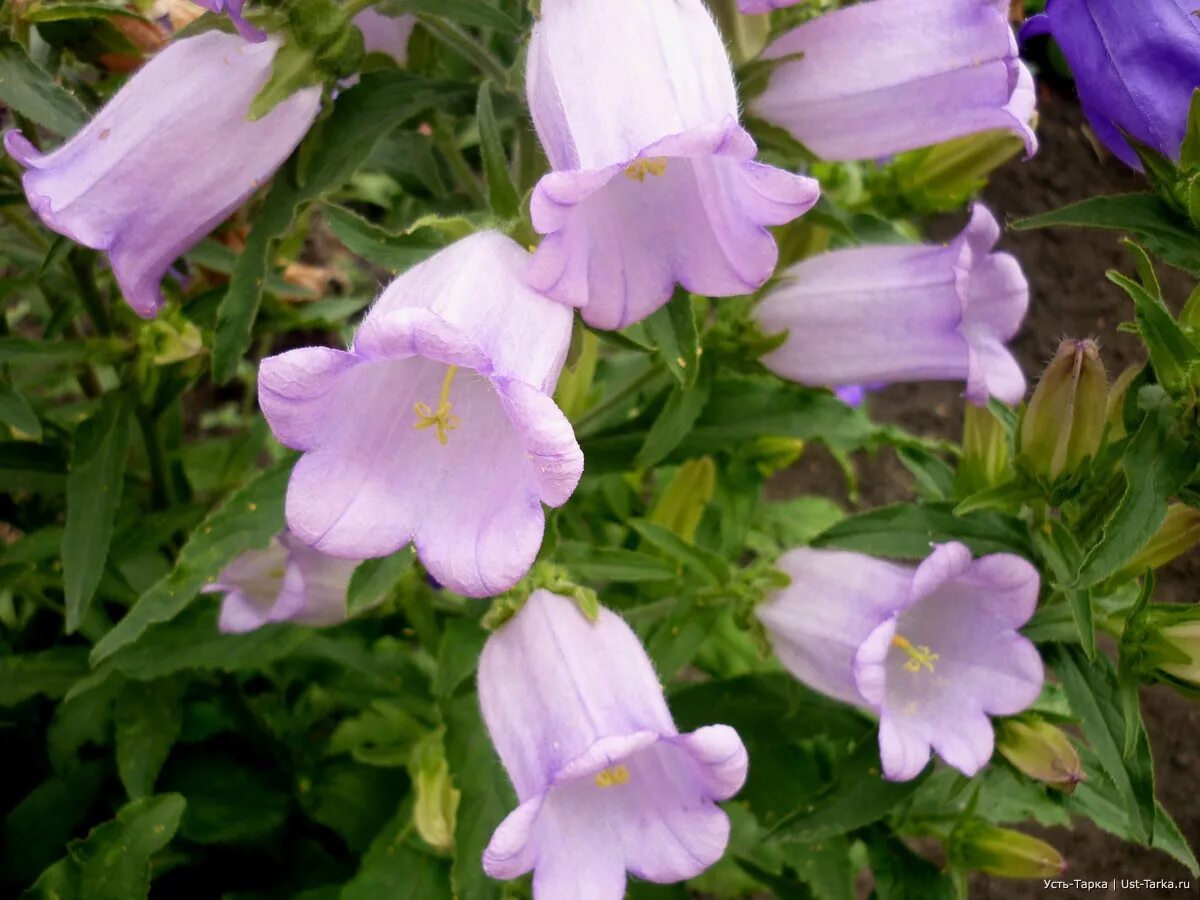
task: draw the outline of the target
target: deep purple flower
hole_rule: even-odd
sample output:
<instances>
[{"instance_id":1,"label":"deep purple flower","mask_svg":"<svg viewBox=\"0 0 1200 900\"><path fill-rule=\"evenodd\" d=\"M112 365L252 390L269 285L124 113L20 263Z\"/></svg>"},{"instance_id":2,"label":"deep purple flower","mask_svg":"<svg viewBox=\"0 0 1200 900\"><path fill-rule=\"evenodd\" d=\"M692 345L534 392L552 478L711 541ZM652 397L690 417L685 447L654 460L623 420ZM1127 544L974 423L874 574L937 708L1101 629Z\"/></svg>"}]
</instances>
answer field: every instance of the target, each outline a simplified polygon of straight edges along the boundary
<instances>
[{"instance_id":1,"label":"deep purple flower","mask_svg":"<svg viewBox=\"0 0 1200 900\"><path fill-rule=\"evenodd\" d=\"M904 781L916 777L928 763L932 749L950 765L971 777L988 762L993 752L994 736L989 716L1013 715L1029 707L1037 699L1044 681L1043 665L1034 644L1016 632L1035 612L1040 581L1036 569L1021 557L1001 553L974 560L965 545L941 544L916 569L891 565L855 553L801 549L785 555L779 564L794 580L757 611L783 663L799 680L830 696L875 710L880 716L879 743L885 778Z\"/></svg>"},{"instance_id":2,"label":"deep purple flower","mask_svg":"<svg viewBox=\"0 0 1200 900\"><path fill-rule=\"evenodd\" d=\"M220 631L227 633L244 633L270 623L289 621L313 625L330 625L345 621L347 588L358 562L328 556L310 548L285 531L273 539L265 549L248 551L241 554L221 572L216 581L204 587L203 592L224 594L219 621Z\"/></svg>"},{"instance_id":3,"label":"deep purple flower","mask_svg":"<svg viewBox=\"0 0 1200 900\"><path fill-rule=\"evenodd\" d=\"M1007 19L1009 0L874 0L827 13L790 31L768 46L762 58L783 60L773 72L765 92L751 102L752 114L783 128L815 154L829 160L874 159L979 132L1003 128L1022 137L1031 156L1036 150L1036 138L1029 124L1035 105L1033 78L1017 57L1016 43Z\"/></svg>"},{"instance_id":4,"label":"deep purple flower","mask_svg":"<svg viewBox=\"0 0 1200 900\"><path fill-rule=\"evenodd\" d=\"M243 12L246 0L192 0L199 6L217 14L227 14L241 36L247 41L257 43L266 40L267 34L249 23L245 18Z\"/></svg>"},{"instance_id":5,"label":"deep purple flower","mask_svg":"<svg viewBox=\"0 0 1200 900\"><path fill-rule=\"evenodd\" d=\"M394 17L385 15L369 7L356 14L353 21L363 35L365 53L381 53L391 57L401 66L406 64L408 43L416 22L415 16L405 15Z\"/></svg>"},{"instance_id":6,"label":"deep purple flower","mask_svg":"<svg viewBox=\"0 0 1200 900\"><path fill-rule=\"evenodd\" d=\"M569 422L550 398L570 343L572 311L530 290L520 279L530 257L521 247L497 232L482 232L462 240L400 276L385 291L364 320L349 351L308 347L263 360L259 380L259 402L278 440L303 452L290 481L286 510L290 530L307 543L331 555L361 559L388 555L411 541L429 572L449 589L472 596L489 596L510 588L528 571L542 542L545 504L558 507L570 497L582 473L583 459Z\"/></svg>"},{"instance_id":7,"label":"deep purple flower","mask_svg":"<svg viewBox=\"0 0 1200 900\"><path fill-rule=\"evenodd\" d=\"M516 616L488 639L479 662L478 682L481 705L489 732L521 803L498 827L482 858L485 871L496 879L512 879L532 870L534 900L620 900L624 895L627 871L648 882L672 883L696 876L722 856L729 838L729 820L715 802L730 798L743 786L748 754L734 729L715 724L681 736L674 724L654 669L635 635L620 617L603 608L597 622L589 622L571 600L539 589Z\"/></svg>"},{"instance_id":8,"label":"deep purple flower","mask_svg":"<svg viewBox=\"0 0 1200 900\"><path fill-rule=\"evenodd\" d=\"M304 136L320 108L320 88L298 91L257 122L246 119L251 102L269 76L277 43L248 44L237 36L215 31L172 43L134 75L84 129L56 151L44 155L15 130L4 137L7 152L28 169L22 181L31 206L49 228L85 246L107 252L124 297L141 317L152 317L162 304L160 281L173 262L233 212L272 175Z\"/></svg>"},{"instance_id":9,"label":"deep purple flower","mask_svg":"<svg viewBox=\"0 0 1200 900\"><path fill-rule=\"evenodd\" d=\"M631 3L614 16L610 0L546 0L532 37L527 74L528 97L536 128L554 170L540 181L531 200L532 225L545 236L528 274L530 284L558 301L582 308L585 321L598 328L620 328L647 317L669 299L676 283L701 295L726 296L750 293L764 283L776 267L777 247L766 227L791 221L815 204L819 188L814 180L754 162L757 147L739 123L735 85L721 36L701 0Z\"/></svg>"},{"instance_id":10,"label":"deep purple flower","mask_svg":"<svg viewBox=\"0 0 1200 900\"><path fill-rule=\"evenodd\" d=\"M1010 254L993 252L1000 228L987 208L976 203L967 229L948 245L885 245L837 250L804 260L788 270L754 312L765 332L789 331L785 344L763 357L763 364L782 377L818 387L928 380L966 380L966 398L981 406L991 397L1017 404L1025 393L1025 376L1005 345L1018 331L1029 302L1028 284L1017 262Z\"/></svg>"},{"instance_id":11,"label":"deep purple flower","mask_svg":"<svg viewBox=\"0 0 1200 900\"><path fill-rule=\"evenodd\" d=\"M1141 169L1141 164L1122 132L1178 162L1194 89L1200 86L1200 22L1194 0L1139 0L1135 5L1123 0L1048 0L1045 13L1027 20L1021 32L1022 40L1049 33L1058 42L1074 74L1083 109L1095 133L1112 152L1129 165Z\"/></svg>"}]
</instances>

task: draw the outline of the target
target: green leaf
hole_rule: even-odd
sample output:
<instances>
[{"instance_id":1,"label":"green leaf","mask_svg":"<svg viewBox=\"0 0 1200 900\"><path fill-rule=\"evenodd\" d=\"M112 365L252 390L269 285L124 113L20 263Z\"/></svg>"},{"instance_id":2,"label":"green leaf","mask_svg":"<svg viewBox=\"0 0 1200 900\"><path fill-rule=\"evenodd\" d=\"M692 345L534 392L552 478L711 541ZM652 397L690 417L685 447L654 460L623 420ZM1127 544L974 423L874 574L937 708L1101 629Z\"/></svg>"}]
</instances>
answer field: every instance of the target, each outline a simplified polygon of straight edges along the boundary
<instances>
[{"instance_id":1,"label":"green leaf","mask_svg":"<svg viewBox=\"0 0 1200 900\"><path fill-rule=\"evenodd\" d=\"M0 657L0 707L13 706L31 697L40 695L55 698L64 696L74 683L88 674L87 653L84 647L60 645L43 651Z\"/></svg>"},{"instance_id":2,"label":"green leaf","mask_svg":"<svg viewBox=\"0 0 1200 900\"><path fill-rule=\"evenodd\" d=\"M689 387L696 383L699 373L700 345L692 298L686 291L679 289L668 303L646 319L644 323L647 334L656 348L656 352L667 369L682 386Z\"/></svg>"},{"instance_id":3,"label":"green leaf","mask_svg":"<svg viewBox=\"0 0 1200 900\"><path fill-rule=\"evenodd\" d=\"M264 547L283 526L283 506L292 460L287 458L261 473L243 488L231 495L200 524L183 548L173 570L144 594L119 623L98 642L92 652L91 661L95 665L135 641L152 625L169 621L188 606L203 586L239 553Z\"/></svg>"},{"instance_id":4,"label":"green leaf","mask_svg":"<svg viewBox=\"0 0 1200 900\"><path fill-rule=\"evenodd\" d=\"M75 833L96 800L106 776L107 763L91 762L71 768L61 775L52 776L24 796L12 809L5 820L0 842L0 872L4 873L3 881L21 884L32 884L40 872L59 858L65 846Z\"/></svg>"},{"instance_id":5,"label":"green leaf","mask_svg":"<svg viewBox=\"0 0 1200 900\"><path fill-rule=\"evenodd\" d=\"M121 781L131 799L139 799L151 794L158 775L182 727L182 699L186 682L175 679L164 679L147 683L127 682L117 696L114 713L117 766Z\"/></svg>"},{"instance_id":6,"label":"green leaf","mask_svg":"<svg viewBox=\"0 0 1200 900\"><path fill-rule=\"evenodd\" d=\"M270 75L267 81L252 101L248 116L252 121L261 119L275 109L277 105L301 89L320 84L324 81L326 74L317 64L315 52L294 39L285 42L276 52L272 61Z\"/></svg>"},{"instance_id":7,"label":"green leaf","mask_svg":"<svg viewBox=\"0 0 1200 900\"><path fill-rule=\"evenodd\" d=\"M708 585L715 587L729 583L731 576L730 568L725 560L715 553L684 540L668 529L645 520L631 519L628 523L646 542Z\"/></svg>"},{"instance_id":8,"label":"green leaf","mask_svg":"<svg viewBox=\"0 0 1200 900\"><path fill-rule=\"evenodd\" d=\"M394 814L398 798L402 797L408 785L408 777L402 769L395 767L375 767L343 758L323 762L315 771L304 776L300 799L306 815L311 819L337 832L356 854L365 852L374 838Z\"/></svg>"},{"instance_id":9,"label":"green leaf","mask_svg":"<svg viewBox=\"0 0 1200 900\"><path fill-rule=\"evenodd\" d=\"M1200 350L1192 343L1172 316L1161 297L1153 295L1140 285L1117 272L1108 272L1109 280L1124 289L1135 302L1137 329L1148 348L1152 365L1160 383L1171 392L1178 392L1187 384L1189 368L1200 355Z\"/></svg>"},{"instance_id":10,"label":"green leaf","mask_svg":"<svg viewBox=\"0 0 1200 900\"><path fill-rule=\"evenodd\" d=\"M383 5L390 15L405 13L425 13L465 25L495 30L501 34L511 36L520 32L522 25L491 4L474 0L391 0Z\"/></svg>"},{"instance_id":11,"label":"green leaf","mask_svg":"<svg viewBox=\"0 0 1200 900\"><path fill-rule=\"evenodd\" d=\"M393 233L369 222L350 210L327 203L323 208L325 222L333 233L351 252L367 261L396 273L401 272L428 258L447 244L446 235L436 228L418 223L403 233Z\"/></svg>"},{"instance_id":12,"label":"green leaf","mask_svg":"<svg viewBox=\"0 0 1200 900\"><path fill-rule=\"evenodd\" d=\"M1187 221L1152 192L1090 198L1057 210L1013 222L1010 227L1018 231L1057 226L1078 226L1114 230L1133 234L1153 252L1172 265L1193 272L1200 272L1200 240Z\"/></svg>"},{"instance_id":13,"label":"green leaf","mask_svg":"<svg viewBox=\"0 0 1200 900\"><path fill-rule=\"evenodd\" d=\"M56 84L54 78L31 60L20 45L8 41L0 43L0 100L19 114L63 137L70 137L85 124L89 117L88 112L75 96Z\"/></svg>"},{"instance_id":14,"label":"green leaf","mask_svg":"<svg viewBox=\"0 0 1200 900\"><path fill-rule=\"evenodd\" d=\"M127 348L123 340L103 338L72 340L38 341L15 337L5 336L0 338L0 362L25 365L57 365L65 363L86 361L94 363L108 362L118 358Z\"/></svg>"},{"instance_id":15,"label":"green leaf","mask_svg":"<svg viewBox=\"0 0 1200 900\"><path fill-rule=\"evenodd\" d=\"M1186 134L1181 147L1180 162L1183 169L1188 170L1200 169L1200 88L1194 90L1189 107L1189 111Z\"/></svg>"},{"instance_id":16,"label":"green leaf","mask_svg":"<svg viewBox=\"0 0 1200 900\"><path fill-rule=\"evenodd\" d=\"M448 698L474 674L482 647L488 634L475 619L459 618L450 621L444 629L438 655L438 665L434 688L437 698Z\"/></svg>"},{"instance_id":17,"label":"green leaf","mask_svg":"<svg viewBox=\"0 0 1200 900\"><path fill-rule=\"evenodd\" d=\"M391 821L381 830L360 862L356 875L341 888L336 900L379 900L382 896L399 900L440 900L452 896L448 869L445 862L419 849L412 818L412 804L404 803Z\"/></svg>"},{"instance_id":18,"label":"green leaf","mask_svg":"<svg viewBox=\"0 0 1200 900\"><path fill-rule=\"evenodd\" d=\"M477 116L483 165L491 209L501 220L508 220L516 217L520 210L520 199L512 178L495 114L491 93L491 83L485 80L480 87L477 105Z\"/></svg>"},{"instance_id":19,"label":"green leaf","mask_svg":"<svg viewBox=\"0 0 1200 900\"><path fill-rule=\"evenodd\" d=\"M108 557L116 512L122 500L132 409L126 396L116 391L106 395L100 410L77 428L67 483L67 515L62 544L62 554L66 615L66 632L71 633L79 627L98 586Z\"/></svg>"},{"instance_id":20,"label":"green leaf","mask_svg":"<svg viewBox=\"0 0 1200 900\"><path fill-rule=\"evenodd\" d=\"M26 398L13 385L0 385L0 423L4 424L36 441L41 441L43 433L40 420Z\"/></svg>"},{"instance_id":21,"label":"green leaf","mask_svg":"<svg viewBox=\"0 0 1200 900\"><path fill-rule=\"evenodd\" d=\"M599 547L587 542L563 541L557 545L555 556L557 560L568 567L581 583L614 581L619 582L669 581L676 578L676 569L667 562L657 557L620 548Z\"/></svg>"},{"instance_id":22,"label":"green leaf","mask_svg":"<svg viewBox=\"0 0 1200 900\"><path fill-rule=\"evenodd\" d=\"M0 442L0 492L28 492L51 495L65 492L67 480L67 461L60 447L21 441L11 442Z\"/></svg>"},{"instance_id":23,"label":"green leaf","mask_svg":"<svg viewBox=\"0 0 1200 900\"><path fill-rule=\"evenodd\" d=\"M415 561L415 554L410 547L406 547L390 556L365 561L358 566L351 577L347 592L347 615L353 617L382 603L393 590L401 579L412 567Z\"/></svg>"},{"instance_id":24,"label":"green leaf","mask_svg":"<svg viewBox=\"0 0 1200 900\"><path fill-rule=\"evenodd\" d=\"M1056 590L1061 591L1070 606L1072 614L1085 655L1090 660L1096 656L1095 632L1091 590L1069 587L1079 570L1082 563L1083 554L1072 534L1058 519L1049 519L1047 531L1035 533L1035 541L1046 560L1053 575Z\"/></svg>"},{"instance_id":25,"label":"green leaf","mask_svg":"<svg viewBox=\"0 0 1200 900\"><path fill-rule=\"evenodd\" d=\"M485 730L476 694L468 693L442 702L442 712L446 730L445 738L446 756L455 788L461 792L455 827L452 878L454 896L476 900L494 900L501 895L500 884L486 877L481 864L482 854L497 826L516 805L516 799Z\"/></svg>"},{"instance_id":26,"label":"green leaf","mask_svg":"<svg viewBox=\"0 0 1200 900\"><path fill-rule=\"evenodd\" d=\"M914 852L894 834L878 828L872 830L867 840L871 868L874 874L875 890L878 900L953 900L956 896L952 882L936 865Z\"/></svg>"},{"instance_id":27,"label":"green leaf","mask_svg":"<svg viewBox=\"0 0 1200 900\"><path fill-rule=\"evenodd\" d=\"M1033 554L1027 527L1017 518L990 511L981 511L959 516L953 513L953 504L895 504L846 518L813 539L812 546L841 548L878 556L918 559L928 556L931 543L958 541L967 545L976 556L1009 551L1032 559Z\"/></svg>"},{"instance_id":28,"label":"green leaf","mask_svg":"<svg viewBox=\"0 0 1200 900\"><path fill-rule=\"evenodd\" d=\"M1059 677L1074 713L1079 717L1084 734L1097 755L1105 773L1116 788L1124 808L1130 832L1138 842L1148 845L1152 838L1156 814L1155 810L1153 766L1148 739L1139 719L1133 754L1126 758L1123 751L1126 725L1121 706L1116 675L1109 660L1101 654L1089 662L1079 651L1057 644L1048 658Z\"/></svg>"},{"instance_id":29,"label":"green leaf","mask_svg":"<svg viewBox=\"0 0 1200 900\"><path fill-rule=\"evenodd\" d=\"M163 776L163 784L187 799L187 811L180 828L180 836L199 844L221 844L254 841L277 831L286 820L291 802L289 795L272 778L269 770L254 767L223 752L207 749L174 760Z\"/></svg>"},{"instance_id":30,"label":"green leaf","mask_svg":"<svg viewBox=\"0 0 1200 900\"><path fill-rule=\"evenodd\" d=\"M177 794L164 795L132 801L119 811L115 819L93 828L86 839L71 844L67 856L42 873L37 883L22 896L28 900L135 900L148 897L151 877L151 857L169 843L179 826L185 807L185 800Z\"/></svg>"},{"instance_id":31,"label":"green leaf","mask_svg":"<svg viewBox=\"0 0 1200 900\"><path fill-rule=\"evenodd\" d=\"M709 398L709 385L699 384L689 388L682 385L676 385L663 408L648 432L633 461L634 469L651 468L668 456L683 440L696 422Z\"/></svg>"},{"instance_id":32,"label":"green leaf","mask_svg":"<svg viewBox=\"0 0 1200 900\"><path fill-rule=\"evenodd\" d=\"M406 73L389 71L364 74L359 83L339 95L331 115L318 124L275 178L237 264L218 311L213 350L213 373L219 384L235 376L239 362L249 346L262 297L272 247L288 232L300 208L348 180L369 155L378 141L395 126L432 107L453 107L455 98L462 95L457 85L431 81Z\"/></svg>"},{"instance_id":33,"label":"green leaf","mask_svg":"<svg viewBox=\"0 0 1200 900\"><path fill-rule=\"evenodd\" d=\"M1187 482L1197 468L1197 461L1187 442L1176 434L1173 412L1165 398L1159 396L1154 406L1155 392L1161 395L1161 387L1153 386L1142 391L1153 403L1127 448L1122 464L1126 487L1119 503L1105 522L1100 538L1088 551L1073 587L1084 588L1094 586L1118 571L1155 535L1165 519L1169 501Z\"/></svg>"}]
</instances>

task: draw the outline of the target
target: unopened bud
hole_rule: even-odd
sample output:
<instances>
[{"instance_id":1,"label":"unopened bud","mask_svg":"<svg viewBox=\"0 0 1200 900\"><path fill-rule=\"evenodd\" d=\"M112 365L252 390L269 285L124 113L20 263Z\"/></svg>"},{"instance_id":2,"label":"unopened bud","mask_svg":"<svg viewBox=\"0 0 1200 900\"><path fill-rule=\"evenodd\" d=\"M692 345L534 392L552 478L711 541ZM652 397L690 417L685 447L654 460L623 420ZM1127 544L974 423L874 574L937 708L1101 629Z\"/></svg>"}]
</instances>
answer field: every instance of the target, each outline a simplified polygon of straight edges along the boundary
<instances>
[{"instance_id":1,"label":"unopened bud","mask_svg":"<svg viewBox=\"0 0 1200 900\"><path fill-rule=\"evenodd\" d=\"M759 472L765 477L769 477L777 472L791 467L803 454L806 444L803 439L777 436L764 436L755 440L749 454Z\"/></svg>"},{"instance_id":2,"label":"unopened bud","mask_svg":"<svg viewBox=\"0 0 1200 900\"><path fill-rule=\"evenodd\" d=\"M947 141L930 148L902 155L894 165L896 184L900 194L915 208L924 211L948 210L966 201L993 171L1025 149L1023 141L1006 131L991 130Z\"/></svg>"},{"instance_id":3,"label":"unopened bud","mask_svg":"<svg viewBox=\"0 0 1200 900\"><path fill-rule=\"evenodd\" d=\"M770 34L770 15L746 15L739 12L737 0L705 0L716 20L735 66L740 66L758 57L766 45Z\"/></svg>"},{"instance_id":4,"label":"unopened bud","mask_svg":"<svg viewBox=\"0 0 1200 900\"><path fill-rule=\"evenodd\" d=\"M1143 639L1137 643L1143 670L1152 672L1155 676L1190 696L1200 694L1200 621L1192 610L1182 608L1162 607L1151 613L1151 622Z\"/></svg>"},{"instance_id":5,"label":"unopened bud","mask_svg":"<svg viewBox=\"0 0 1200 900\"><path fill-rule=\"evenodd\" d=\"M1143 366L1131 366L1122 372L1114 381L1110 390L1107 405L1107 423L1109 428L1110 440L1115 441L1120 439L1126 435L1124 408L1129 387L1143 370Z\"/></svg>"},{"instance_id":6,"label":"unopened bud","mask_svg":"<svg viewBox=\"0 0 1200 900\"><path fill-rule=\"evenodd\" d=\"M988 408L967 404L964 421L962 455L957 474L957 485L961 495L966 496L1003 483L1009 478L1009 449L1008 436L1003 425Z\"/></svg>"},{"instance_id":7,"label":"unopened bud","mask_svg":"<svg viewBox=\"0 0 1200 900\"><path fill-rule=\"evenodd\" d=\"M707 505L713 497L716 483L716 467L711 457L703 457L680 464L673 480L663 492L648 518L652 523L668 529L687 542L692 542Z\"/></svg>"},{"instance_id":8,"label":"unopened bud","mask_svg":"<svg viewBox=\"0 0 1200 900\"><path fill-rule=\"evenodd\" d=\"M414 786L415 800L413 811L413 822L421 838L433 847L442 850L450 850L453 846L457 810L461 794L453 786L441 736L432 734L414 747L409 767Z\"/></svg>"},{"instance_id":9,"label":"unopened bud","mask_svg":"<svg viewBox=\"0 0 1200 900\"><path fill-rule=\"evenodd\" d=\"M1062 730L1037 716L1024 716L996 721L997 749L1005 759L1027 776L1070 794L1080 782L1086 780L1080 758L1073 744Z\"/></svg>"},{"instance_id":10,"label":"unopened bud","mask_svg":"<svg viewBox=\"0 0 1200 900\"><path fill-rule=\"evenodd\" d=\"M1029 879L1054 877L1065 873L1067 865L1060 853L1048 843L1015 830L997 827L976 818L959 826L952 835L949 849L951 864L964 869L978 871L1005 878Z\"/></svg>"},{"instance_id":11,"label":"unopened bud","mask_svg":"<svg viewBox=\"0 0 1200 900\"><path fill-rule=\"evenodd\" d=\"M1090 340L1067 340L1062 343L1054 359L1043 373L1027 409L1021 428L1021 455L1033 473L1053 481L1065 474L1074 474L1083 462L1099 450L1105 427L1108 389L1107 376L1095 342Z\"/></svg>"},{"instance_id":12,"label":"unopened bud","mask_svg":"<svg viewBox=\"0 0 1200 900\"><path fill-rule=\"evenodd\" d=\"M1118 576L1124 578L1136 577L1148 569L1158 569L1200 544L1200 509L1177 503L1169 506L1163 525L1150 541L1127 563Z\"/></svg>"}]
</instances>

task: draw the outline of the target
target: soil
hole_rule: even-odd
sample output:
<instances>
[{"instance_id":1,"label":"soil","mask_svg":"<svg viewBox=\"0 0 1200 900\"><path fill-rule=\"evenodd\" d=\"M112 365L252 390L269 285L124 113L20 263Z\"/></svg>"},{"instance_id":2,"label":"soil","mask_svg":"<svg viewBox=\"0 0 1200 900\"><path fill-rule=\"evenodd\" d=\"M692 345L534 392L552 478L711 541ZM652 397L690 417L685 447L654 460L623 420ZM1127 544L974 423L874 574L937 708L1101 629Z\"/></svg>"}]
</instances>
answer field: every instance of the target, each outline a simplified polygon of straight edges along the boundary
<instances>
[{"instance_id":1,"label":"soil","mask_svg":"<svg viewBox=\"0 0 1200 900\"><path fill-rule=\"evenodd\" d=\"M1133 313L1127 296L1104 278L1107 270L1116 268L1133 275L1131 259L1115 233L1069 229L1006 233L1001 245L1020 259L1032 286L1031 311L1013 347L1032 385L1063 337L1097 337L1110 378L1145 359L1139 341L1116 328ZM982 199L1003 220L1010 221L1095 195L1143 190L1144 180L1112 157L1100 158L1086 135L1083 118L1074 100L1042 90L1039 154L1031 161L1015 160L995 174ZM1184 890L1122 890L1113 880L1141 878L1187 880L1188 871L1165 855L1124 842L1081 820L1075 829L1030 829L1056 846L1069 862L1066 879L1108 880L1110 888L1085 891L1079 887L1048 892L1041 882L978 878L971 882L972 900L1016 900L1049 896L1095 900L1106 897L1175 898L1200 896L1200 884ZM1194 847L1200 847L1200 707L1157 685L1142 690L1143 711L1154 751L1159 798ZM960 385L913 384L888 387L869 400L873 417L930 436L960 437L963 405ZM889 450L858 462L860 496L853 505L868 508L912 497L913 480ZM845 486L839 468L828 454L815 447L793 471L784 474L772 487L776 497L815 492L845 499ZM1200 555L1194 552L1161 573L1156 597L1162 601L1195 602L1200 578ZM1188 275L1161 267L1159 273L1168 301L1179 305L1194 285Z\"/></svg>"}]
</instances>

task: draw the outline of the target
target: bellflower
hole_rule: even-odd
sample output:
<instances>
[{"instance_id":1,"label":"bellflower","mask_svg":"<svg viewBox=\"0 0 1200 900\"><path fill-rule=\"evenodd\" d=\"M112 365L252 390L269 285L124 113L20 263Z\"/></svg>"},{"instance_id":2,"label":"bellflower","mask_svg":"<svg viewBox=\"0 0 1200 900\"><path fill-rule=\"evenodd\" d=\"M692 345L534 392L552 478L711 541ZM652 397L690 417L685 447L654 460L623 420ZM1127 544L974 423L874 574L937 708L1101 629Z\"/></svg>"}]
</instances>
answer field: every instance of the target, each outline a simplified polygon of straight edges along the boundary
<instances>
[{"instance_id":1,"label":"bellflower","mask_svg":"<svg viewBox=\"0 0 1200 900\"><path fill-rule=\"evenodd\" d=\"M1114 154L1129 165L1141 169L1141 163L1122 132L1178 162L1193 93L1200 84L1200 25L1193 0L1142 0L1134 8L1120 0L1049 0L1044 14L1029 18L1021 30L1021 40L1052 33L1071 67L1083 109L1096 135Z\"/></svg>"},{"instance_id":2,"label":"bellflower","mask_svg":"<svg viewBox=\"0 0 1200 900\"><path fill-rule=\"evenodd\" d=\"M333 556L367 558L388 555L412 541L422 562L439 583L468 596L489 596L508 589L526 573L540 548L544 527L543 503L558 507L569 498L580 478L584 461L569 422L550 398L570 343L572 312L527 288L520 279L529 255L509 239L495 232L481 232L456 243L394 280L364 319L349 351L306 347L264 360L259 377L259 403L278 440L305 453L293 471L285 508L290 529L303 541Z\"/></svg>"},{"instance_id":3,"label":"bellflower","mask_svg":"<svg viewBox=\"0 0 1200 900\"><path fill-rule=\"evenodd\" d=\"M405 15L394 17L385 15L369 7L356 14L353 21L363 35L365 53L381 53L391 57L401 66L406 64L408 43L416 22L415 16Z\"/></svg>"},{"instance_id":4,"label":"bellflower","mask_svg":"<svg viewBox=\"0 0 1200 900\"><path fill-rule=\"evenodd\" d=\"M1017 404L1026 390L1021 368L1004 344L1017 333L1029 302L1028 284L1017 261L1010 254L993 252L1000 228L987 208L976 203L967 229L947 245L886 245L837 250L807 259L789 269L754 312L765 332L789 331L785 344L763 357L763 364L782 377L818 387L925 380L966 380L966 398L981 406L991 397Z\"/></svg>"},{"instance_id":5,"label":"bellflower","mask_svg":"<svg viewBox=\"0 0 1200 900\"><path fill-rule=\"evenodd\" d=\"M542 590L535 592L517 616L488 638L479 662L478 681L482 711L493 742L517 792L521 804L499 825L483 855L484 870L495 879L513 879L533 869L534 900L620 900L624 895L627 871L650 882L669 883L691 878L720 859L731 830L725 813L714 803L732 797L744 783L748 754L734 729L720 724L681 735L675 727L654 669L635 635L620 617L605 609L590 623L571 600Z\"/></svg>"},{"instance_id":6,"label":"bellflower","mask_svg":"<svg viewBox=\"0 0 1200 900\"><path fill-rule=\"evenodd\" d=\"M779 61L764 92L751 103L752 114L787 131L815 154L827 160L875 159L987 130L1008 130L1023 138L1029 156L1036 151L1036 138L1030 126L1035 100L1032 76L1017 57L1017 46L1007 19L1009 0L873 0L824 14L783 35L767 47L761 58Z\"/></svg>"},{"instance_id":7,"label":"bellflower","mask_svg":"<svg viewBox=\"0 0 1200 900\"><path fill-rule=\"evenodd\" d=\"M246 0L192 0L199 6L219 15L226 13L238 32L247 41L255 43L266 41L267 33L250 24L245 18L243 12Z\"/></svg>"},{"instance_id":8,"label":"bellflower","mask_svg":"<svg viewBox=\"0 0 1200 900\"><path fill-rule=\"evenodd\" d=\"M125 298L140 316L152 317L161 305L160 280L169 266L235 210L272 175L304 136L320 108L320 88L298 91L257 122L246 119L250 103L269 77L277 43L248 44L237 36L214 31L172 43L133 76L84 129L56 151L44 155L18 132L7 133L4 147L27 170L22 181L31 206L49 228L85 246L106 252Z\"/></svg>"},{"instance_id":9,"label":"bellflower","mask_svg":"<svg viewBox=\"0 0 1200 900\"><path fill-rule=\"evenodd\" d=\"M932 748L949 764L969 776L975 774L992 756L994 737L989 717L1016 714L1034 703L1045 677L1036 647L1016 631L1034 612L1039 586L1037 571L1026 561L1013 555L995 554L974 561L965 545L953 543L936 546L930 556L916 568L888 564L856 553L807 549L793 550L780 559L780 567L793 581L757 610L783 665L805 684L832 697L873 710L880 715L879 747L886 778L909 781L927 765Z\"/></svg>"},{"instance_id":10,"label":"bellflower","mask_svg":"<svg viewBox=\"0 0 1200 900\"><path fill-rule=\"evenodd\" d=\"M738 0L739 10L744 14L758 14L769 13L775 10L789 7L798 4L802 0Z\"/></svg>"},{"instance_id":11,"label":"bellflower","mask_svg":"<svg viewBox=\"0 0 1200 900\"><path fill-rule=\"evenodd\" d=\"M269 623L289 621L313 625L332 625L345 620L347 587L358 562L331 557L310 548L285 531L274 538L265 549L248 551L240 555L222 571L215 582L204 587L203 592L224 594L219 621L220 631L227 633L248 632Z\"/></svg>"},{"instance_id":12,"label":"bellflower","mask_svg":"<svg viewBox=\"0 0 1200 900\"><path fill-rule=\"evenodd\" d=\"M779 253L766 226L783 224L806 212L816 201L819 188L814 180L754 162L757 147L738 121L738 103L730 63L716 25L700 0L630 3L614 16L609 0L546 0L530 44L527 83L534 123L553 170L538 183L530 203L533 228L545 235L529 271L529 284L556 300L582 308L584 320L595 327L615 330L645 318L669 299L676 283L701 295L726 296L750 293L763 284L775 268Z\"/></svg>"}]
</instances>

